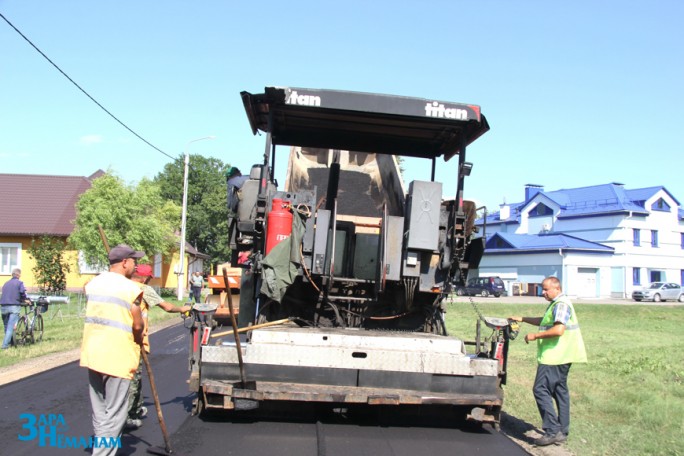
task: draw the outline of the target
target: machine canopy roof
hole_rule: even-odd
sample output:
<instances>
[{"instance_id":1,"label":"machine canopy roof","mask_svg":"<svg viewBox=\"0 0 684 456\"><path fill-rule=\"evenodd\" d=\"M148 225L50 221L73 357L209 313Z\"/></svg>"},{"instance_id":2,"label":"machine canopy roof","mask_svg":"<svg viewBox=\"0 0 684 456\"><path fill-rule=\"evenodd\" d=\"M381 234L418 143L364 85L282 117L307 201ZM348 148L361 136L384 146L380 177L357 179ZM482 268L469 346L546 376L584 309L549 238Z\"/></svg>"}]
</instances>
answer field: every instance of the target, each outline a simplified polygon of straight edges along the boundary
<instances>
[{"instance_id":1,"label":"machine canopy roof","mask_svg":"<svg viewBox=\"0 0 684 456\"><path fill-rule=\"evenodd\" d=\"M446 161L459 153L462 146L467 145L489 130L489 126L479 106L389 95L342 91L280 87L267 87L262 94L240 92L253 133L260 131L271 132L273 144L391 154L433 159L443 155Z\"/></svg>"}]
</instances>

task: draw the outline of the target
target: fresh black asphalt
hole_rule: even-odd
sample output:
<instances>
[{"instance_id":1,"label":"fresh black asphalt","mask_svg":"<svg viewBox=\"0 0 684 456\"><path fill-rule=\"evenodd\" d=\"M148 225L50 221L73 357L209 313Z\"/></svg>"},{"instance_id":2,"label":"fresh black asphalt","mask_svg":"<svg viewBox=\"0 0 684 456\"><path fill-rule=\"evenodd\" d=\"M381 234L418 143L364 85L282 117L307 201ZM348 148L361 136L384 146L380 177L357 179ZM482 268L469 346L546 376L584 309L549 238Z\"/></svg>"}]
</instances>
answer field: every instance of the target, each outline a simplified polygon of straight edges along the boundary
<instances>
[{"instance_id":1,"label":"fresh black asphalt","mask_svg":"<svg viewBox=\"0 0 684 456\"><path fill-rule=\"evenodd\" d=\"M275 456L281 455L302 456L372 455L376 456L430 454L528 454L490 426L479 429L468 426L454 416L420 409L403 411L390 407L362 407L340 410L305 404L293 404L262 408L255 412L209 414L200 418L190 415L193 396L188 390L187 330L179 324L151 335L152 354L150 358L172 447L176 454ZM50 447L49 435L44 440L45 446L41 448L39 438L25 440L31 433L28 416L49 420L61 415L65 425L59 425L58 434L74 438L91 436L91 426L86 371L74 362L0 387L0 455L87 455L90 450ZM141 429L123 433L121 455L146 454L149 447L164 447L146 375L143 391L149 412Z\"/></svg>"}]
</instances>

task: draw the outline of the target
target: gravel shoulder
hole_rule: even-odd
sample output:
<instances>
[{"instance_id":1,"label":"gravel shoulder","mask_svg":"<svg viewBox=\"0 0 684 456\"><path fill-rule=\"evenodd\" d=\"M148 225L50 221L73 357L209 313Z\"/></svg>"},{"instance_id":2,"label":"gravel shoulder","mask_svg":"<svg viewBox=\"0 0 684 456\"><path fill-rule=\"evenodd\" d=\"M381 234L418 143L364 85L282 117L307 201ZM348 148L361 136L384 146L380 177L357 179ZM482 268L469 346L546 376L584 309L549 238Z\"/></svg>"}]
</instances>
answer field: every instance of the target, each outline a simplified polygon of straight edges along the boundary
<instances>
[{"instance_id":1,"label":"gravel shoulder","mask_svg":"<svg viewBox=\"0 0 684 456\"><path fill-rule=\"evenodd\" d=\"M500 431L532 456L572 456L574 455L565 445L552 445L545 447L538 447L531 443L542 435L541 430L531 424L503 412L501 418ZM531 396L529 400L534 400Z\"/></svg>"}]
</instances>

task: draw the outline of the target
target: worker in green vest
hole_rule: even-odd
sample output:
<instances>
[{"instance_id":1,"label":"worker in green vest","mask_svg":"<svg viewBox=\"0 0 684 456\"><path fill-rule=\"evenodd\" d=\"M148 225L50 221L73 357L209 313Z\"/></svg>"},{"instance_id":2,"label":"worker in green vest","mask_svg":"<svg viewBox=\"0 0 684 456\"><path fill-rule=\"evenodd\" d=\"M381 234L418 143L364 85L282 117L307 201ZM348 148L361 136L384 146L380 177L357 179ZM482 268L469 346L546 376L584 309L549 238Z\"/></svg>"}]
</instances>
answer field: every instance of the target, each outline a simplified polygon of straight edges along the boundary
<instances>
[{"instance_id":1,"label":"worker in green vest","mask_svg":"<svg viewBox=\"0 0 684 456\"><path fill-rule=\"evenodd\" d=\"M537 356L538 366L533 391L542 420L543 436L533 442L538 446L563 443L568 437L570 421L570 396L567 382L569 370L573 363L587 363L587 357L575 310L568 297L562 293L560 281L555 277L548 277L542 282L543 296L550 303L542 317L528 317L512 316L511 320L539 326L538 332L529 333L525 337L526 343L537 340Z\"/></svg>"}]
</instances>

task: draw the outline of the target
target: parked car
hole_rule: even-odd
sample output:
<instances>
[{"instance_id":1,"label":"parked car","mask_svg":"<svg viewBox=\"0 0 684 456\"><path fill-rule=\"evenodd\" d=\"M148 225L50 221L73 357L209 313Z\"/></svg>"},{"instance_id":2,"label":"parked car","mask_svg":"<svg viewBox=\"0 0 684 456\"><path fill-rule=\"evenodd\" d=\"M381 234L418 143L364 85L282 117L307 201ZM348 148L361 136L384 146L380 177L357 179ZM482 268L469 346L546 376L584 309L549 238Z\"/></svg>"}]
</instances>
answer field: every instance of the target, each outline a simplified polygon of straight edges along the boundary
<instances>
[{"instance_id":1,"label":"parked car","mask_svg":"<svg viewBox=\"0 0 684 456\"><path fill-rule=\"evenodd\" d=\"M455 285L455 293L459 296L465 295L486 297L492 295L498 297L505 293L505 287L503 281L497 276L492 277L483 277L470 279L465 286Z\"/></svg>"},{"instance_id":2,"label":"parked car","mask_svg":"<svg viewBox=\"0 0 684 456\"><path fill-rule=\"evenodd\" d=\"M636 301L641 301L643 300L657 302L669 300L677 300L684 303L684 295L681 286L675 283L657 282L652 282L650 286L642 289L633 291L632 298Z\"/></svg>"}]
</instances>

